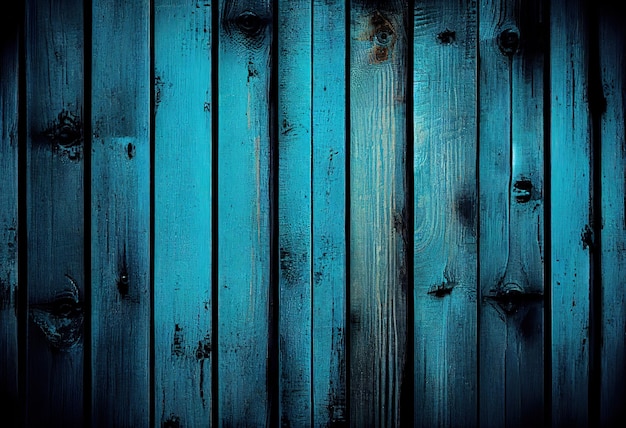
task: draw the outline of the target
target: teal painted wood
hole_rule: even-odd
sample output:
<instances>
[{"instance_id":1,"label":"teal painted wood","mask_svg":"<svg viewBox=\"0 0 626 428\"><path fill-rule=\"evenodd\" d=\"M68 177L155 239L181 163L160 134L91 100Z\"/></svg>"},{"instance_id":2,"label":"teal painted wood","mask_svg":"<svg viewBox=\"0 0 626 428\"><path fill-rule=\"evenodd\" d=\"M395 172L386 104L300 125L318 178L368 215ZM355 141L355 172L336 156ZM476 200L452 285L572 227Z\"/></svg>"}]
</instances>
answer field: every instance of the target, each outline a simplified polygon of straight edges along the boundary
<instances>
[{"instance_id":1,"label":"teal painted wood","mask_svg":"<svg viewBox=\"0 0 626 428\"><path fill-rule=\"evenodd\" d=\"M150 237L150 99L149 1L97 1L93 2L92 108L93 148L91 155L92 163L92 243L92 341L92 426L145 426L149 421L150 397Z\"/></svg>"},{"instance_id":2,"label":"teal painted wood","mask_svg":"<svg viewBox=\"0 0 626 428\"><path fill-rule=\"evenodd\" d=\"M626 217L624 200L626 192L625 110L625 84L626 66L624 54L626 50L626 34L617 8L603 3L599 13L599 54L602 85L606 102L606 110L601 123L601 154L602 200L601 205L603 220L601 257L602 263L601 329L602 333L601 342L600 418L601 426L617 426L625 421L626 385L623 381L626 377L626 343L625 339L626 325L626 301L622 278L626 278Z\"/></svg>"},{"instance_id":3,"label":"teal painted wood","mask_svg":"<svg viewBox=\"0 0 626 428\"><path fill-rule=\"evenodd\" d=\"M477 426L477 228L476 137L477 133L476 90L476 66L477 11L475 1L444 2L434 1L416 2L414 14L414 202L415 206L414 219L414 374L415 378L414 419L415 426Z\"/></svg>"},{"instance_id":4,"label":"teal painted wood","mask_svg":"<svg viewBox=\"0 0 626 428\"><path fill-rule=\"evenodd\" d=\"M345 71L346 51L346 6L344 1L315 0L313 4L313 42L312 67L313 87L312 112L313 116L312 131L313 144L312 161L312 180L313 285L313 308L312 343L313 383L312 388L313 426L320 427L347 422L346 391L346 258L346 127L345 123L346 89Z\"/></svg>"},{"instance_id":5,"label":"teal painted wood","mask_svg":"<svg viewBox=\"0 0 626 428\"><path fill-rule=\"evenodd\" d=\"M350 251L350 424L356 426L395 426L399 423L400 411L399 401L406 361L407 273L406 245L407 221L405 160L406 144L406 60L407 56L406 23L407 2L371 3L352 2L350 58Z\"/></svg>"},{"instance_id":6,"label":"teal painted wood","mask_svg":"<svg viewBox=\"0 0 626 428\"><path fill-rule=\"evenodd\" d=\"M278 233L279 257L279 362L280 384L279 389L281 426L312 426L311 400L312 383L311 338L312 308L312 266L311 157L312 153L311 126L311 90L312 4L307 0L283 0L278 2L278 20L277 35L279 56L277 69L278 77L278 213L279 229Z\"/></svg>"},{"instance_id":7,"label":"teal painted wood","mask_svg":"<svg viewBox=\"0 0 626 428\"><path fill-rule=\"evenodd\" d=\"M543 109L543 59L544 53L542 4L540 0L525 2L521 7L516 0L504 1L486 1L481 4L480 27L480 133L479 137L480 223L480 288L481 292L480 329L480 423L486 426L542 426L544 421L543 274L544 223L543 208L543 146L544 142Z\"/></svg>"},{"instance_id":8,"label":"teal painted wood","mask_svg":"<svg viewBox=\"0 0 626 428\"><path fill-rule=\"evenodd\" d=\"M27 1L25 36L27 181L26 185L28 242L28 284L28 327L26 365L26 425L33 426L55 425L76 426L83 424L83 360L84 251L83 116L83 13L81 1Z\"/></svg>"},{"instance_id":9,"label":"teal painted wood","mask_svg":"<svg viewBox=\"0 0 626 428\"><path fill-rule=\"evenodd\" d=\"M265 426L269 424L270 410L270 391L279 379L269 379L270 298L274 284L270 284L270 115L271 47L272 27L271 5L269 1L255 2L222 0L220 4L219 65L218 193L217 197L218 209L218 351L219 425L234 426Z\"/></svg>"},{"instance_id":10,"label":"teal painted wood","mask_svg":"<svg viewBox=\"0 0 626 428\"><path fill-rule=\"evenodd\" d=\"M586 18L582 1L553 0L551 4L550 34L551 108L551 252L552 274L550 279L552 290L552 421L555 426L588 426L589 338L589 303L591 272L592 227L590 218L591 196L591 155L589 113L585 79L588 50Z\"/></svg>"},{"instance_id":11,"label":"teal painted wood","mask_svg":"<svg viewBox=\"0 0 626 428\"><path fill-rule=\"evenodd\" d=\"M154 284L155 360L155 406L156 420L159 425L208 426L211 417L212 351L211 251L212 197L211 191L212 139L211 116L211 8L209 4L196 4L181 0L156 0L154 5L155 17L155 210Z\"/></svg>"},{"instance_id":12,"label":"teal painted wood","mask_svg":"<svg viewBox=\"0 0 626 428\"><path fill-rule=\"evenodd\" d=\"M0 402L4 403L5 423L9 426L18 426L18 331L17 298L18 276L18 113L18 96L19 48L18 37L20 19L22 11L9 8L0 19L0 169L0 247Z\"/></svg>"}]
</instances>

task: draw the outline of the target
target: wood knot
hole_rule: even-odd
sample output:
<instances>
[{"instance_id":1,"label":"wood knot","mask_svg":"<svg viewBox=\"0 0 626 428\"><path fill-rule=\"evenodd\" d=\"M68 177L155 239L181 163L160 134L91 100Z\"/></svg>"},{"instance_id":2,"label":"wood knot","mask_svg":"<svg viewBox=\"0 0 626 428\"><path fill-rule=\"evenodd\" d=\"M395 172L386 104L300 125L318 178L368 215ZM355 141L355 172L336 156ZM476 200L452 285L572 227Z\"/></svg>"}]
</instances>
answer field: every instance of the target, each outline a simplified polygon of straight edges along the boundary
<instances>
[{"instance_id":1,"label":"wood knot","mask_svg":"<svg viewBox=\"0 0 626 428\"><path fill-rule=\"evenodd\" d=\"M519 47L520 41L520 37L519 30L515 28L509 28L504 30L498 35L497 39L498 45L500 49L503 54L509 56L513 56L517 51Z\"/></svg>"}]
</instances>

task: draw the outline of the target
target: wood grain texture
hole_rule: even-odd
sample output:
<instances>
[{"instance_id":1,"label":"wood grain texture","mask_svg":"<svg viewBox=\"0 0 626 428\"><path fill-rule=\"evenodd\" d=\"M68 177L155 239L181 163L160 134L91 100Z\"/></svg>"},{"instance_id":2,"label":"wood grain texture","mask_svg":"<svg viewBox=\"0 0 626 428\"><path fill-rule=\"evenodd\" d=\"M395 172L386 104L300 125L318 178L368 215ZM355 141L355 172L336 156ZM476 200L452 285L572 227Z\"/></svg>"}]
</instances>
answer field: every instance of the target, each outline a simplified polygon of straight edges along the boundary
<instances>
[{"instance_id":1,"label":"wood grain texture","mask_svg":"<svg viewBox=\"0 0 626 428\"><path fill-rule=\"evenodd\" d=\"M405 159L406 143L406 40L407 3L402 1L392 2L355 2L351 4L350 53L350 256L350 424L356 426L395 426L399 424L400 410L399 401L402 381L405 369L407 300L407 250L406 245L407 223Z\"/></svg>"},{"instance_id":2,"label":"wood grain texture","mask_svg":"<svg viewBox=\"0 0 626 428\"><path fill-rule=\"evenodd\" d=\"M347 423L346 394L346 280L346 130L345 118L346 108L346 51L346 6L344 1L315 0L313 4L313 53L312 59L313 87L312 112L313 116L312 131L313 144L312 161L312 177L313 281L313 322L312 329L313 389L313 426L319 427L334 426Z\"/></svg>"},{"instance_id":3,"label":"wood grain texture","mask_svg":"<svg viewBox=\"0 0 626 428\"><path fill-rule=\"evenodd\" d=\"M626 143L625 139L626 73L626 34L618 7L604 2L599 10L598 35L599 47L598 51L600 76L606 108L600 124L601 152L601 171L602 249L601 247L602 274L601 319L601 339L600 426L618 426L626 421L626 385L624 381L626 377L626 298L622 279L626 277L626 215L625 211L626 175Z\"/></svg>"},{"instance_id":4,"label":"wood grain texture","mask_svg":"<svg viewBox=\"0 0 626 428\"><path fill-rule=\"evenodd\" d=\"M551 106L551 252L552 274L550 279L552 290L552 421L555 426L586 426L590 423L588 419L589 345L589 328L591 265L593 238L591 219L591 163L590 118L586 84L588 47L587 18L581 1L552 0L551 5L550 34Z\"/></svg>"},{"instance_id":5,"label":"wood grain texture","mask_svg":"<svg viewBox=\"0 0 626 428\"><path fill-rule=\"evenodd\" d=\"M278 0L277 34L278 58L277 70L278 88L277 110L278 118L278 201L279 289L279 372L280 426L312 426L311 396L312 369L311 362L312 285L311 162L312 147L311 132L311 60L312 38L312 3L307 0Z\"/></svg>"},{"instance_id":6,"label":"wood grain texture","mask_svg":"<svg viewBox=\"0 0 626 428\"><path fill-rule=\"evenodd\" d=\"M415 373L414 426L477 426L477 210L476 155L477 115L476 108L477 60L476 56L477 14L475 1L442 2L434 1L416 2L414 14L414 199L414 316L414 367Z\"/></svg>"},{"instance_id":7,"label":"wood grain texture","mask_svg":"<svg viewBox=\"0 0 626 428\"><path fill-rule=\"evenodd\" d=\"M149 1L95 1L93 2L92 111L93 134L91 199L92 213L92 350L92 426L144 426L149 422L150 398L150 252L150 99Z\"/></svg>"},{"instance_id":8,"label":"wood grain texture","mask_svg":"<svg viewBox=\"0 0 626 428\"><path fill-rule=\"evenodd\" d=\"M18 422L18 307L17 297L18 277L18 118L19 24L22 14L22 10L11 9L4 12L0 21L0 172L0 246L0 401L4 409L4 422L9 426L16 426Z\"/></svg>"},{"instance_id":9,"label":"wood grain texture","mask_svg":"<svg viewBox=\"0 0 626 428\"><path fill-rule=\"evenodd\" d=\"M184 0L156 0L154 5L155 15L155 209L154 285L155 359L155 412L158 425L207 426L211 415L212 353L213 349L211 285L212 211L211 191L212 139L211 114L211 8L209 3L197 5Z\"/></svg>"},{"instance_id":10,"label":"wood grain texture","mask_svg":"<svg viewBox=\"0 0 626 428\"><path fill-rule=\"evenodd\" d=\"M480 287L482 295L480 317L480 422L486 426L541 426L544 420L543 331L543 250L545 246L543 236L543 147L544 143L543 108L543 59L544 53L542 4L541 0L525 1L510 0L482 2L479 33L480 46L480 127L479 142L480 218Z\"/></svg>"},{"instance_id":11,"label":"wood grain texture","mask_svg":"<svg viewBox=\"0 0 626 428\"><path fill-rule=\"evenodd\" d=\"M26 370L26 424L32 426L55 425L76 426L83 424L83 329L84 263L83 116L83 14L81 0L56 1L27 1L25 34L27 163L26 182L28 245L28 328Z\"/></svg>"},{"instance_id":12,"label":"wood grain texture","mask_svg":"<svg viewBox=\"0 0 626 428\"><path fill-rule=\"evenodd\" d=\"M270 102L272 19L270 1L254 2L225 0L220 2L219 65L218 196L218 309L219 419L215 424L230 426L265 426L269 424L271 403L270 392L278 379L269 379L270 300L275 284L270 284L270 224Z\"/></svg>"}]
</instances>

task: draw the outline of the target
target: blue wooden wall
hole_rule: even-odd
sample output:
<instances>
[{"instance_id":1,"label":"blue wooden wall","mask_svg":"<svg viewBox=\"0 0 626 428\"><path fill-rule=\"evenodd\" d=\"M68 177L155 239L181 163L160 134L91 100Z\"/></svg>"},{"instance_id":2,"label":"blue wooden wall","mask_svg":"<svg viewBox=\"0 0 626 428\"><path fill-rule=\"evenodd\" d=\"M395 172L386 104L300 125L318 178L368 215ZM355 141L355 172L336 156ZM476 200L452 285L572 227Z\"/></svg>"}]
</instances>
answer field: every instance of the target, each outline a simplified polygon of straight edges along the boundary
<instances>
[{"instance_id":1,"label":"blue wooden wall","mask_svg":"<svg viewBox=\"0 0 626 428\"><path fill-rule=\"evenodd\" d=\"M257 0L24 0L17 9L5 8L0 23L0 426L189 427L211 426L360 427L535 427L618 426L626 422L626 34L622 10L605 0Z\"/></svg>"}]
</instances>

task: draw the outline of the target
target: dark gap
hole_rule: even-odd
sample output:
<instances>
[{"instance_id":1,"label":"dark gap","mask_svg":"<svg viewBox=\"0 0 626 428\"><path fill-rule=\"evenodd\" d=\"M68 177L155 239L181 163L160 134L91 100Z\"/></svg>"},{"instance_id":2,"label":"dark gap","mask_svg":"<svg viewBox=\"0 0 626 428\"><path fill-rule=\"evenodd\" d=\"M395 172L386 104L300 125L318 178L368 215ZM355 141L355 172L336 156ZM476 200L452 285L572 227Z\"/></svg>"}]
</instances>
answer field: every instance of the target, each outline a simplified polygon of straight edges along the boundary
<instances>
[{"instance_id":1,"label":"dark gap","mask_svg":"<svg viewBox=\"0 0 626 428\"><path fill-rule=\"evenodd\" d=\"M83 336L84 340L83 357L83 425L87 427L91 426L92 418L92 375L92 317L92 266L91 262L92 254L91 248L92 228L91 218L92 202L91 184L92 178L92 73L92 2L88 0L83 0L84 37L83 64L84 69L83 92L83 143L84 147L83 184L84 209L83 213L84 231L83 249L84 279L84 315Z\"/></svg>"},{"instance_id":2,"label":"dark gap","mask_svg":"<svg viewBox=\"0 0 626 428\"><path fill-rule=\"evenodd\" d=\"M218 174L219 102L219 26L220 22L219 15L219 2L214 0L211 5L211 115L211 225L211 331L213 347L211 373L211 417L210 426L219 426L219 327L218 297L219 293L218 248L218 201L219 191Z\"/></svg>"},{"instance_id":3,"label":"dark gap","mask_svg":"<svg viewBox=\"0 0 626 428\"><path fill-rule=\"evenodd\" d=\"M27 369L28 299L28 267L27 263L28 249L27 208L27 142L26 67L26 49L25 44L26 34L26 2L23 2L23 6L17 14L18 20L21 24L18 37L18 52L19 56L18 73L18 278L17 299L18 337L18 389L19 407L17 420L20 426L26 426L27 418Z\"/></svg>"},{"instance_id":4,"label":"dark gap","mask_svg":"<svg viewBox=\"0 0 626 428\"><path fill-rule=\"evenodd\" d=\"M149 335L150 350L149 355L149 395L150 399L149 414L150 426L155 426L156 409L155 402L155 310L155 274L155 188L155 127L156 101L155 78L155 31L154 0L151 0L149 6L149 34L150 46L149 50L150 72L150 122L149 126L150 132L149 138L150 150L150 189L149 252L150 256L149 269L149 285L150 303L149 326L150 330Z\"/></svg>"},{"instance_id":5,"label":"dark gap","mask_svg":"<svg viewBox=\"0 0 626 428\"><path fill-rule=\"evenodd\" d=\"M345 337L344 335L345 353L345 420L346 426L351 426L351 309L350 291L351 277L351 268L350 264L351 254L350 250L351 248L351 197L350 193L351 189L351 170L350 166L351 144L351 81L350 77L351 55L351 2L346 0L345 21L345 66L344 70L345 76L345 189L345 270L346 274L345 293Z\"/></svg>"},{"instance_id":6,"label":"dark gap","mask_svg":"<svg viewBox=\"0 0 626 428\"><path fill-rule=\"evenodd\" d=\"M269 101L270 117L270 175L269 179L270 207L270 278L268 346L267 389L269 397L268 409L269 413L268 418L270 426L280 426L280 415L279 336L279 281L280 277L279 266L280 257L279 250L279 219L278 215L279 193L279 155L278 148L279 130L278 93L279 89L278 68L279 55L278 48L278 2L272 2L272 12L270 75L270 97Z\"/></svg>"},{"instance_id":7,"label":"dark gap","mask_svg":"<svg viewBox=\"0 0 626 428\"><path fill-rule=\"evenodd\" d=\"M413 411L414 407L414 171L413 167L414 151L414 126L413 122L414 102L413 86L414 46L414 11L415 5L413 0L409 0L405 20L407 38L406 67L406 81L405 92L406 106L405 110L406 118L406 144L405 167L406 185L405 210L406 214L405 223L406 267L407 271L405 288L407 309L406 322L406 352L400 399L400 426L411 427L415 424Z\"/></svg>"},{"instance_id":8,"label":"dark gap","mask_svg":"<svg viewBox=\"0 0 626 428\"><path fill-rule=\"evenodd\" d=\"M544 426L552 426L552 293L551 283L552 273L551 228L552 219L551 208L552 199L551 194L551 100L552 93L551 88L551 8L549 2L544 2L543 18L544 44L544 63L543 86L543 102L544 160L543 170L544 184L544 304L543 312L544 318Z\"/></svg>"},{"instance_id":9,"label":"dark gap","mask_svg":"<svg viewBox=\"0 0 626 428\"><path fill-rule=\"evenodd\" d=\"M599 16L597 1L586 0L585 11L588 21L588 31L589 37L587 49L589 53L588 60L588 92L589 108L591 116L591 163L592 172L591 195L592 200L590 218L592 223L593 237L593 245L589 247L591 263L590 306L589 320L590 324L589 387L589 423L596 426L600 425L601 395L601 378L602 290L602 173L601 165L602 151L602 117L606 109L606 102L603 92L600 57Z\"/></svg>"},{"instance_id":10,"label":"dark gap","mask_svg":"<svg viewBox=\"0 0 626 428\"><path fill-rule=\"evenodd\" d=\"M311 206L310 211L311 224L310 237L310 288L311 292L310 296L310 314L311 318L310 333L311 340L310 347L310 395L311 399L310 414L310 420L311 426L315 426L315 391L314 387L315 383L314 350L315 341L314 330L314 321L315 307L314 303L315 277L314 267L315 263L314 246L314 207L315 209L314 186L314 119L313 115L314 109L314 56L315 14L315 2L311 3L311 40L310 45L311 49L310 54L310 101L311 105L310 112L309 125L311 130L310 139L310 150L311 154L310 165L310 189L309 193Z\"/></svg>"},{"instance_id":11,"label":"dark gap","mask_svg":"<svg viewBox=\"0 0 626 428\"><path fill-rule=\"evenodd\" d=\"M476 248L476 346L476 422L477 426L481 426L481 350L481 324L482 304L483 300L481 286L481 247L480 243L481 229L481 201L480 164L480 116L481 102L480 91L481 87L480 82L480 4L476 11L476 23L475 72L476 85L475 94L475 111L476 123L475 138L476 144L475 157L476 209L476 216L475 220L477 241Z\"/></svg>"}]
</instances>

